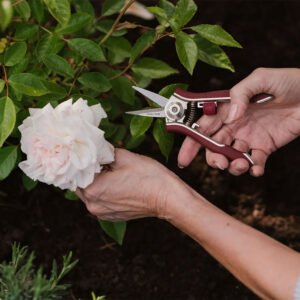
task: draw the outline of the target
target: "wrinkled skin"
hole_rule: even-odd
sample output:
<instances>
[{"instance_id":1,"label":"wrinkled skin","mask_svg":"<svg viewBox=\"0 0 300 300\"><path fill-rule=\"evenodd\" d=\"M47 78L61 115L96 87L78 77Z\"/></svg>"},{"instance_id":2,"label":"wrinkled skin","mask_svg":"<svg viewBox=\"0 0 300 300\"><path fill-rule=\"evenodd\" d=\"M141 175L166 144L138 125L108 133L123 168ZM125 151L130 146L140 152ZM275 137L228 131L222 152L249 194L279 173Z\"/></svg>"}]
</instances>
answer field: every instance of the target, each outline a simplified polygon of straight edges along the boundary
<instances>
[{"instance_id":1,"label":"wrinkled skin","mask_svg":"<svg viewBox=\"0 0 300 300\"><path fill-rule=\"evenodd\" d=\"M300 132L300 69L269 69L259 68L238 84L231 89L231 104L225 103L219 105L218 115L212 116L203 116L198 121L199 126L198 130L207 135L212 137L216 141L230 145L243 152L251 150L251 156L255 162L254 166L250 168L250 173L254 176L263 176L266 161L270 154L297 137ZM227 169L234 175L239 175L248 171L250 166L246 160L242 159L237 159L230 162L222 155L206 150L206 156L207 162L210 166L221 169ZM183 167L189 165L197 154L201 146L190 138L188 136L184 141L178 156L178 164ZM255 95L263 92L271 94L275 97L274 100L260 104L249 104L249 100ZM235 116L232 112L236 111Z\"/></svg>"},{"instance_id":2,"label":"wrinkled skin","mask_svg":"<svg viewBox=\"0 0 300 300\"><path fill-rule=\"evenodd\" d=\"M152 159L141 155L135 154L123 149L116 149L115 154L115 161L111 166L111 170L102 171L102 173L96 175L94 182L85 189L77 189L77 194L85 203L89 211L94 215L103 220L116 221L126 220L152 216L164 218L166 213L166 204L171 194L176 193L177 188L184 186L189 189L176 175L159 163Z\"/></svg>"}]
</instances>

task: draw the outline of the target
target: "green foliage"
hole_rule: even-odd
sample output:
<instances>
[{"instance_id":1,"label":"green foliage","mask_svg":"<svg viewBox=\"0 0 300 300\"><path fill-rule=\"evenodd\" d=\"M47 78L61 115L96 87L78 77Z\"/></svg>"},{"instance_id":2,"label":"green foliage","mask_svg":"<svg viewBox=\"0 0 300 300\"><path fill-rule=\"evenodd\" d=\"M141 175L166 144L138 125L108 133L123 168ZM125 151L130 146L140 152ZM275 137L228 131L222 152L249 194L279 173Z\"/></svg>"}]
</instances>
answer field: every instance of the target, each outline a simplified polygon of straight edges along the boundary
<instances>
[{"instance_id":1,"label":"green foliage","mask_svg":"<svg viewBox=\"0 0 300 300\"><path fill-rule=\"evenodd\" d=\"M119 245L122 245L126 230L126 222L110 222L102 220L100 221L99 222L101 227L107 235L114 239Z\"/></svg>"},{"instance_id":2,"label":"green foliage","mask_svg":"<svg viewBox=\"0 0 300 300\"><path fill-rule=\"evenodd\" d=\"M72 261L72 252L63 257L62 269L59 272L56 261L53 261L50 277L46 275L40 266L37 270L34 266L34 260L35 256L33 252L29 253L26 247L21 247L20 245L14 244L12 248L12 257L10 262L2 262L0 265L0 299L7 300L46 300L65 299L65 296L69 294L70 284L60 284L61 280L75 267L77 261Z\"/></svg>"},{"instance_id":3,"label":"green foliage","mask_svg":"<svg viewBox=\"0 0 300 300\"><path fill-rule=\"evenodd\" d=\"M171 76L170 83L175 80L178 73L185 69L192 75L199 60L213 66L234 71L231 62L221 46L242 47L233 37L218 25L199 24L189 27L189 23L198 11L194 0L179 0L173 4L174 1L160 0L158 5L148 8L156 16L158 23L153 27L129 22L125 15L126 0L108 0L97 2L101 9L95 9L92 0L0 0L0 29L2 33L0 37L0 180L6 178L15 167L19 159L19 143L20 135L17 128L27 116L29 107L42 107L51 102L54 106L71 97L76 100L81 97L88 100L90 104L101 103L109 116L101 125L108 140L114 145L134 149L142 143L147 135L152 134L166 160L172 150L174 137L165 131L164 121L126 115L126 111L138 109L152 104L136 94L132 86L136 85L146 88L155 80ZM168 54L158 54L154 59L149 52L161 39L170 39L174 46L167 51L176 51L183 70L178 70L165 61ZM101 226L121 244L125 231L125 225L103 225ZM172 84L162 89L160 93L169 99L176 87L187 88L184 84ZM23 175L22 181L26 190L31 190L38 184ZM65 192L66 199L76 199L74 194Z\"/></svg>"}]
</instances>

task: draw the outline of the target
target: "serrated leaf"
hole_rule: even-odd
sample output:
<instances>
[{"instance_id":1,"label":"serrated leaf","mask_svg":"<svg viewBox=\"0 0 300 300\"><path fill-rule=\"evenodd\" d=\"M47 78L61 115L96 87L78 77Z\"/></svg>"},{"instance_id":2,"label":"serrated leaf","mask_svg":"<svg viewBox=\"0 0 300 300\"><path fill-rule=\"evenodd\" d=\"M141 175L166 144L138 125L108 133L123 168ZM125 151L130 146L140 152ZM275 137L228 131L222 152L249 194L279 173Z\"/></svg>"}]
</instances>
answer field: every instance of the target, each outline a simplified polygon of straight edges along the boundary
<instances>
[{"instance_id":1,"label":"serrated leaf","mask_svg":"<svg viewBox=\"0 0 300 300\"><path fill-rule=\"evenodd\" d=\"M65 25L69 22L71 14L71 9L69 0L44 0L44 2L46 5L50 13L60 24Z\"/></svg>"},{"instance_id":2,"label":"serrated leaf","mask_svg":"<svg viewBox=\"0 0 300 300\"><path fill-rule=\"evenodd\" d=\"M30 96L41 96L46 94L50 92L44 84L42 79L36 75L29 73L18 73L20 74L15 74L10 77L9 79L9 83L12 87L12 88L21 93Z\"/></svg>"},{"instance_id":3,"label":"serrated leaf","mask_svg":"<svg viewBox=\"0 0 300 300\"><path fill-rule=\"evenodd\" d=\"M109 16L119 12L121 10L125 3L125 0L106 0L103 2L101 14L103 16Z\"/></svg>"},{"instance_id":4,"label":"serrated leaf","mask_svg":"<svg viewBox=\"0 0 300 300\"><path fill-rule=\"evenodd\" d=\"M99 220L99 223L104 232L114 240L120 245L122 245L126 231L127 222L112 222L101 220Z\"/></svg>"},{"instance_id":5,"label":"serrated leaf","mask_svg":"<svg viewBox=\"0 0 300 300\"><path fill-rule=\"evenodd\" d=\"M177 54L181 63L188 71L192 76L193 72L193 71L198 59L198 50L197 45L193 39L187 34L181 31L176 34L176 42L175 42Z\"/></svg>"},{"instance_id":6,"label":"serrated leaf","mask_svg":"<svg viewBox=\"0 0 300 300\"><path fill-rule=\"evenodd\" d=\"M194 39L198 47L198 59L204 62L213 66L230 70L232 72L234 72L234 68L229 58L225 52L218 46L205 39L198 35Z\"/></svg>"},{"instance_id":7,"label":"serrated leaf","mask_svg":"<svg viewBox=\"0 0 300 300\"><path fill-rule=\"evenodd\" d=\"M166 131L165 125L165 121L158 119L157 119L154 124L153 133L154 138L157 143L159 146L161 152L165 157L167 160L173 147L174 141L174 136L173 134Z\"/></svg>"},{"instance_id":8,"label":"serrated leaf","mask_svg":"<svg viewBox=\"0 0 300 300\"><path fill-rule=\"evenodd\" d=\"M13 130L15 125L16 119L16 112L14 104L12 100L8 97L3 97L1 98L0 99L0 148L1 148L6 139L7 139Z\"/></svg>"},{"instance_id":9,"label":"serrated leaf","mask_svg":"<svg viewBox=\"0 0 300 300\"><path fill-rule=\"evenodd\" d=\"M42 61L44 57L50 54L56 54L63 48L64 44L58 37L52 34L47 34L43 36L38 43L36 50L36 54L38 59L41 61Z\"/></svg>"},{"instance_id":10,"label":"serrated leaf","mask_svg":"<svg viewBox=\"0 0 300 300\"><path fill-rule=\"evenodd\" d=\"M197 10L197 6L193 0L179 0L176 5L174 15L175 21L178 26L178 30L179 29L185 25L192 19L195 14Z\"/></svg>"},{"instance_id":11,"label":"serrated leaf","mask_svg":"<svg viewBox=\"0 0 300 300\"><path fill-rule=\"evenodd\" d=\"M9 146L0 149L0 180L2 180L6 178L11 172L15 166L17 159L17 146Z\"/></svg>"},{"instance_id":12,"label":"serrated leaf","mask_svg":"<svg viewBox=\"0 0 300 300\"><path fill-rule=\"evenodd\" d=\"M29 0L29 6L30 4L32 14L34 18L38 23L42 23L43 22L45 13L44 12L44 5L43 0Z\"/></svg>"},{"instance_id":13,"label":"serrated leaf","mask_svg":"<svg viewBox=\"0 0 300 300\"><path fill-rule=\"evenodd\" d=\"M24 174L22 176L22 181L23 185L27 191L31 191L32 190L37 186L38 182L39 181L35 181L30 178Z\"/></svg>"},{"instance_id":14,"label":"serrated leaf","mask_svg":"<svg viewBox=\"0 0 300 300\"><path fill-rule=\"evenodd\" d=\"M153 79L157 79L166 77L170 75L178 73L178 71L170 66L166 63L160 60L154 59L155 58L150 58L146 57L148 58L143 58L133 65L132 68L133 72L134 72L141 75L145 77L148 77Z\"/></svg>"},{"instance_id":15,"label":"serrated leaf","mask_svg":"<svg viewBox=\"0 0 300 300\"><path fill-rule=\"evenodd\" d=\"M132 48L130 62L132 62L142 54L143 54L144 51L154 43L156 36L156 34L154 30L149 30L151 31L146 32L142 35L140 37L136 42Z\"/></svg>"},{"instance_id":16,"label":"serrated leaf","mask_svg":"<svg viewBox=\"0 0 300 300\"><path fill-rule=\"evenodd\" d=\"M97 44L91 40L82 38L78 38L74 39L68 40L68 45L69 43L70 48L78 53L83 57L95 62L97 61L101 62L106 61L102 48Z\"/></svg>"},{"instance_id":17,"label":"serrated leaf","mask_svg":"<svg viewBox=\"0 0 300 300\"><path fill-rule=\"evenodd\" d=\"M30 39L36 35L38 31L38 26L34 24L30 24L23 22L25 23L17 23L16 27L16 31L15 36L17 39L22 39L26 40Z\"/></svg>"},{"instance_id":18,"label":"serrated leaf","mask_svg":"<svg viewBox=\"0 0 300 300\"><path fill-rule=\"evenodd\" d=\"M14 7L21 18L22 18L26 21L28 21L31 15L31 9L27 1L18 1L20 2L15 2L17 3Z\"/></svg>"},{"instance_id":19,"label":"serrated leaf","mask_svg":"<svg viewBox=\"0 0 300 300\"><path fill-rule=\"evenodd\" d=\"M24 57L26 53L27 49L27 46L25 42L17 42L10 46L6 51L4 57L4 63L5 65L10 67L15 65L21 61Z\"/></svg>"},{"instance_id":20,"label":"serrated leaf","mask_svg":"<svg viewBox=\"0 0 300 300\"><path fill-rule=\"evenodd\" d=\"M130 123L130 132L132 136L136 137L144 134L150 127L152 123L153 119L154 118L149 117L137 116L133 116Z\"/></svg>"},{"instance_id":21,"label":"serrated leaf","mask_svg":"<svg viewBox=\"0 0 300 300\"><path fill-rule=\"evenodd\" d=\"M2 31L3 31L7 28L11 21L13 16L13 10L12 1L10 0L2 0L4 1L0 1L0 26Z\"/></svg>"},{"instance_id":22,"label":"serrated leaf","mask_svg":"<svg viewBox=\"0 0 300 300\"><path fill-rule=\"evenodd\" d=\"M78 79L78 80L83 86L84 87L94 90L101 93L109 91L111 88L112 87L110 81L102 74L98 72L89 72L81 75Z\"/></svg>"},{"instance_id":23,"label":"serrated leaf","mask_svg":"<svg viewBox=\"0 0 300 300\"><path fill-rule=\"evenodd\" d=\"M63 75L67 77L73 77L74 75L74 71L70 65L65 59L60 56L59 56L56 54L50 54L48 55L43 57L43 61L47 68L56 73Z\"/></svg>"},{"instance_id":24,"label":"serrated leaf","mask_svg":"<svg viewBox=\"0 0 300 300\"><path fill-rule=\"evenodd\" d=\"M135 101L135 92L133 88L132 87L132 83L128 78L124 77L121 77L111 80L111 82L113 89L113 94L117 96L121 101L130 105L133 105Z\"/></svg>"},{"instance_id":25,"label":"serrated leaf","mask_svg":"<svg viewBox=\"0 0 300 300\"><path fill-rule=\"evenodd\" d=\"M108 49L114 53L120 56L125 58L130 57L131 53L131 49L132 49L131 45L129 41L123 37L112 37L108 39L107 40L102 46Z\"/></svg>"},{"instance_id":26,"label":"serrated leaf","mask_svg":"<svg viewBox=\"0 0 300 300\"><path fill-rule=\"evenodd\" d=\"M0 94L2 92L5 86L5 81L1 79L0 80Z\"/></svg>"},{"instance_id":27,"label":"serrated leaf","mask_svg":"<svg viewBox=\"0 0 300 300\"><path fill-rule=\"evenodd\" d=\"M164 97L169 99L175 91L178 87L179 88L186 90L188 86L187 84L179 83L175 83L166 86L159 91L159 94Z\"/></svg>"},{"instance_id":28,"label":"serrated leaf","mask_svg":"<svg viewBox=\"0 0 300 300\"><path fill-rule=\"evenodd\" d=\"M215 44L222 46L224 46L242 48L242 46L226 31L220 26L218 25L204 24L203 24L191 27L191 29L199 34L204 38Z\"/></svg>"},{"instance_id":29,"label":"serrated leaf","mask_svg":"<svg viewBox=\"0 0 300 300\"><path fill-rule=\"evenodd\" d=\"M76 13L71 16L69 23L62 27L57 28L55 31L58 34L71 34L79 31L86 27L91 22L92 18L90 14L84 13Z\"/></svg>"}]
</instances>

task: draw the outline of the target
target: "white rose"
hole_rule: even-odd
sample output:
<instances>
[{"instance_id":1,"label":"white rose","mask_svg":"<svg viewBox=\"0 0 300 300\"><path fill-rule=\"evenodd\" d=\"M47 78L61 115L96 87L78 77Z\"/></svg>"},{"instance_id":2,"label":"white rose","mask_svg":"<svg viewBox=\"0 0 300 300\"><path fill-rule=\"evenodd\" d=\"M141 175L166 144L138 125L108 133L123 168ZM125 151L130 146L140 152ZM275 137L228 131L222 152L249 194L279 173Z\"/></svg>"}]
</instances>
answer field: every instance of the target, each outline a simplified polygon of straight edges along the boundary
<instances>
[{"instance_id":1,"label":"white rose","mask_svg":"<svg viewBox=\"0 0 300 300\"><path fill-rule=\"evenodd\" d=\"M89 107L86 100L80 99L73 104L71 99L60 104L54 109L49 103L43 109L29 109L30 116L24 120L23 124L19 127L21 134L21 149L27 156L27 160L21 162L19 166L25 174L34 180L38 180L45 183L54 185L63 189L68 189L75 191L77 187L84 188L91 184L94 178L95 173L101 172L102 165L110 163L114 161L114 149L112 145L105 140L103 131L98 128L101 119L107 117L100 104Z\"/></svg>"}]
</instances>

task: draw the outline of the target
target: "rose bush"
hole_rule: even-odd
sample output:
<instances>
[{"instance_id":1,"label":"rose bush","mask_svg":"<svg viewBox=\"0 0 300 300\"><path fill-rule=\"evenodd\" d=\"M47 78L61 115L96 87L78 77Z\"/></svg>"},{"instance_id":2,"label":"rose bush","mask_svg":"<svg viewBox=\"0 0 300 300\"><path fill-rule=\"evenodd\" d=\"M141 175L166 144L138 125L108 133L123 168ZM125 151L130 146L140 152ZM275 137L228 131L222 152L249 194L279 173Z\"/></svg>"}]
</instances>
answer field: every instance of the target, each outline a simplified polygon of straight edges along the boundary
<instances>
[{"instance_id":1,"label":"rose bush","mask_svg":"<svg viewBox=\"0 0 300 300\"><path fill-rule=\"evenodd\" d=\"M150 57L147 51L162 39L168 38L174 40L174 49L183 67L181 72L186 71L192 75L196 64L199 60L213 66L235 71L229 58L221 47L242 47L233 37L218 25L204 24L187 26L198 10L194 0L180 0L175 3L165 0L160 0L158 6L148 7L148 14L136 14L142 17L155 15L157 23L150 21L134 22L127 18L126 12L134 12L145 8L140 6L133 8L134 0L105 0L100 3L86 0L0 0L0 28L3 32L0 41L0 180L6 179L16 167L22 155L19 146L21 138L18 128L25 134L22 140L22 148L29 157L19 165L24 171L34 178L51 182L58 186L74 189L79 179L71 179L70 174L81 169L77 176L84 174L84 185L90 181L92 171L97 172L100 168L98 163L103 163L101 155L106 153L105 147L110 148L100 137L102 133L97 129L99 116L91 122L83 122L78 111L73 111L76 106L83 105L81 100L71 108L71 102L63 103L66 99L86 99L90 107L101 104L108 117L102 120L100 128L105 132L105 137L112 145L133 149L140 145L147 134L153 136L163 155L167 158L173 146L173 136L165 131L163 121L125 115L124 111L140 109L146 105L145 100L137 97L131 85L147 87L155 80L172 76L171 84L159 92L168 98L177 86L188 87L174 83L176 74L180 72L165 62L163 57L156 58ZM102 227L121 244L125 231L125 223L115 224L101 222ZM37 183L23 174L22 180L26 190L32 190ZM50 122L51 117L64 108L66 116L71 111L70 116ZM61 135L57 134L52 138L44 136L49 130L60 131ZM59 159L55 160L51 153L60 151ZM38 118L42 121L38 128L32 129ZM50 171L45 173L43 167L47 164L51 165ZM75 157L68 156L70 149L75 149ZM99 139L92 146L89 142L99 135ZM67 192L66 197L74 199L74 194ZM85 112L92 121L92 116L85 108ZM68 135L68 131L72 126L72 134ZM83 141L83 145L77 142L77 138ZM61 173L68 176L62 180ZM20 126L30 113L29 118ZM109 156L104 161L111 160Z\"/></svg>"},{"instance_id":2,"label":"rose bush","mask_svg":"<svg viewBox=\"0 0 300 300\"><path fill-rule=\"evenodd\" d=\"M56 186L62 189L68 189L74 192L77 187L84 188L92 183L95 173L99 173L104 165L113 162L114 158L114 149L112 145L105 140L103 131L98 128L102 118L108 117L99 103L89 107L86 100L80 98L72 105L72 99L63 102L54 108L49 103L43 109L29 109L30 117L26 118L23 123L19 128L21 135L21 149L27 156L27 160L20 163L19 166L24 173L32 179Z\"/></svg>"}]
</instances>

